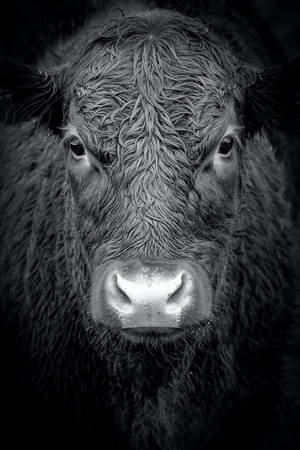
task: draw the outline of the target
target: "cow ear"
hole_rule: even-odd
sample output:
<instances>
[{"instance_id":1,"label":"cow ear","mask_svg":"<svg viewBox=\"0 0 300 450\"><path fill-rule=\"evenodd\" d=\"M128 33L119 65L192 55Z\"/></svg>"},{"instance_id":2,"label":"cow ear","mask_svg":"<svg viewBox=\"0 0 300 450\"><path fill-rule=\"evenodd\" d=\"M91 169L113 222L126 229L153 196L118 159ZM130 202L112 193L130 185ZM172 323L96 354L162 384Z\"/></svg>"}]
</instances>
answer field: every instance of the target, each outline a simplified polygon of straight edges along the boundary
<instances>
[{"instance_id":1,"label":"cow ear","mask_svg":"<svg viewBox=\"0 0 300 450\"><path fill-rule=\"evenodd\" d=\"M258 75L256 81L246 89L244 110L246 126L247 131L250 135L263 129L271 133L275 129L283 131L293 132L299 128L300 122L300 57L288 63L280 66L276 66L265 70Z\"/></svg>"},{"instance_id":2,"label":"cow ear","mask_svg":"<svg viewBox=\"0 0 300 450\"><path fill-rule=\"evenodd\" d=\"M62 90L59 84L57 75L47 73L14 60L0 58L0 87L9 93L14 112L14 120L17 121L38 118L39 122L45 124L55 131L62 124L63 104Z\"/></svg>"}]
</instances>

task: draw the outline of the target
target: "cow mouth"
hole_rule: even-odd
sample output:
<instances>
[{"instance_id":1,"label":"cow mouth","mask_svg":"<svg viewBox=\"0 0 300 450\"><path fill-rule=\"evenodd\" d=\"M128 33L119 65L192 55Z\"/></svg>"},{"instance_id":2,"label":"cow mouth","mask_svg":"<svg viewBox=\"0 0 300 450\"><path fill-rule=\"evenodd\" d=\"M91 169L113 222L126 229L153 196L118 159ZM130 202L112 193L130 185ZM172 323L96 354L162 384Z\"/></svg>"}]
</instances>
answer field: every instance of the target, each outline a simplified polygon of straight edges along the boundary
<instances>
[{"instance_id":1,"label":"cow mouth","mask_svg":"<svg viewBox=\"0 0 300 450\"><path fill-rule=\"evenodd\" d=\"M185 331L181 328L175 327L134 327L130 328L122 328L122 334L127 338L134 342L140 342L148 340L160 340L166 341L173 340L183 335Z\"/></svg>"},{"instance_id":2,"label":"cow mouth","mask_svg":"<svg viewBox=\"0 0 300 450\"><path fill-rule=\"evenodd\" d=\"M185 345L190 346L192 342L196 342L199 347L205 345L211 334L215 330L214 320L200 320L194 323L181 327L130 327L124 328L117 326L108 326L103 323L95 324L91 318L88 319L87 330L93 338L96 347L106 345L118 348L118 352L124 353L125 350L133 351L135 347L139 348L157 350L165 347L165 351L176 348L185 348Z\"/></svg>"}]
</instances>

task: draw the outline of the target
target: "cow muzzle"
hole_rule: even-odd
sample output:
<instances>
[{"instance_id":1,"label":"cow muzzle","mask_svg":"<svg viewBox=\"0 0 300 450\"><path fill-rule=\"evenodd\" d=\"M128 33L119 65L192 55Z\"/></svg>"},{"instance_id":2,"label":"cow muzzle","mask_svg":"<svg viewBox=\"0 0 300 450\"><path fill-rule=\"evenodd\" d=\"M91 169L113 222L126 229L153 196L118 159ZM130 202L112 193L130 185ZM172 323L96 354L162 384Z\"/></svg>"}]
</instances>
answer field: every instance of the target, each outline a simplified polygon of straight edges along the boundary
<instances>
[{"instance_id":1,"label":"cow muzzle","mask_svg":"<svg viewBox=\"0 0 300 450\"><path fill-rule=\"evenodd\" d=\"M209 317L211 312L211 289L207 276L203 270L194 263L184 261L174 262L142 262L138 261L128 262L114 261L108 264L96 267L93 278L91 294L91 315L95 322L109 327L121 329L127 333L163 333L167 334L178 331L187 326Z\"/></svg>"}]
</instances>

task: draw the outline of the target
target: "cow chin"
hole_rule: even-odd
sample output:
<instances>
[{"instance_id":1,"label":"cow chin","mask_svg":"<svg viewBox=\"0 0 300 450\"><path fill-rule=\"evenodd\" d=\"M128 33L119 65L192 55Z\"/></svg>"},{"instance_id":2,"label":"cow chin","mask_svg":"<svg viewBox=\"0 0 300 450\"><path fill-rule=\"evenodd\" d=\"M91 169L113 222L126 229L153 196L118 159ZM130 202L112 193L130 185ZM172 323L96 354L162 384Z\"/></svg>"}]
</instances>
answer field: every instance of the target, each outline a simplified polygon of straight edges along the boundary
<instances>
[{"instance_id":1,"label":"cow chin","mask_svg":"<svg viewBox=\"0 0 300 450\"><path fill-rule=\"evenodd\" d=\"M94 323L121 333L127 338L135 342L150 338L164 340L171 340L182 335L186 329L191 328L193 325L208 322L212 311L212 295L210 283L207 275L201 267L189 261L123 261L115 260L96 267L93 274L90 302L90 314Z\"/></svg>"}]
</instances>

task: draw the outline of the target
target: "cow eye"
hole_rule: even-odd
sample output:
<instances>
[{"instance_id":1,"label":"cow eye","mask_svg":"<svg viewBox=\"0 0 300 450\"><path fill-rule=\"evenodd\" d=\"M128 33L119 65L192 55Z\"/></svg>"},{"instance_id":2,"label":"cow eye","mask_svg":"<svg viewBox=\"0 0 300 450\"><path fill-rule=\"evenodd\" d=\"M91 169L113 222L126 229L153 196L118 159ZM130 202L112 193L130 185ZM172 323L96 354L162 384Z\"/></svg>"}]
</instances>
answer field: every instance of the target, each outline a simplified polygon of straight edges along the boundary
<instances>
[{"instance_id":1,"label":"cow eye","mask_svg":"<svg viewBox=\"0 0 300 450\"><path fill-rule=\"evenodd\" d=\"M83 158L86 154L84 147L80 140L76 138L74 138L70 140L68 144L70 151L71 149L72 155L75 159L79 159Z\"/></svg>"},{"instance_id":2,"label":"cow eye","mask_svg":"<svg viewBox=\"0 0 300 450\"><path fill-rule=\"evenodd\" d=\"M221 157L228 158L231 156L233 147L234 145L234 138L231 136L225 136L219 146L218 153Z\"/></svg>"}]
</instances>

